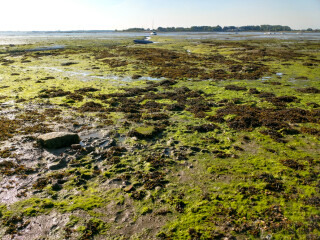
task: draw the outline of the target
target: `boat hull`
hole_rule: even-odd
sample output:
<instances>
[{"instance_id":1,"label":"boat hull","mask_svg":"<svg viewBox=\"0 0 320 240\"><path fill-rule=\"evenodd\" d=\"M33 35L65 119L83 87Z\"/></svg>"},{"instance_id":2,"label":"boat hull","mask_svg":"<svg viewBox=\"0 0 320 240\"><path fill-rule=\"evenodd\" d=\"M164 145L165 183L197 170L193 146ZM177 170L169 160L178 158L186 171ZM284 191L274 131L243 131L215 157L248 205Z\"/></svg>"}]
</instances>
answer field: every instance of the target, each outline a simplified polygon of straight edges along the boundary
<instances>
[{"instance_id":1,"label":"boat hull","mask_svg":"<svg viewBox=\"0 0 320 240\"><path fill-rule=\"evenodd\" d=\"M150 44L154 42L147 40L146 40L134 40L134 43L139 44Z\"/></svg>"}]
</instances>

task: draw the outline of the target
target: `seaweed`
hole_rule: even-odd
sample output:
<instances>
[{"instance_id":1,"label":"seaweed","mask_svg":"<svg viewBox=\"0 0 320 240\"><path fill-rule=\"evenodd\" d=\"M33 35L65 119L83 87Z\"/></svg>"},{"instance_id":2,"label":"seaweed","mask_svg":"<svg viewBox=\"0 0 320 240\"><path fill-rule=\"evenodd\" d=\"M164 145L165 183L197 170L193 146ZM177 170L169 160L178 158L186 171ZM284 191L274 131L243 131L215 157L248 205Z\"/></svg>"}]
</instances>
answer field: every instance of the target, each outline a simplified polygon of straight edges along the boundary
<instances>
[{"instance_id":1,"label":"seaweed","mask_svg":"<svg viewBox=\"0 0 320 240\"><path fill-rule=\"evenodd\" d=\"M40 91L39 98L52 98L66 96L70 94L72 92L68 91L65 91L61 89L56 89L52 88L54 89L45 89Z\"/></svg>"},{"instance_id":2,"label":"seaweed","mask_svg":"<svg viewBox=\"0 0 320 240\"><path fill-rule=\"evenodd\" d=\"M225 85L225 90L241 91L246 91L247 89L248 88L239 86L233 85L227 85L226 87Z\"/></svg>"},{"instance_id":3,"label":"seaweed","mask_svg":"<svg viewBox=\"0 0 320 240\"><path fill-rule=\"evenodd\" d=\"M285 166L286 166L295 170L302 170L306 167L295 160L291 159L284 159L286 160L281 160L281 163Z\"/></svg>"},{"instance_id":4,"label":"seaweed","mask_svg":"<svg viewBox=\"0 0 320 240\"><path fill-rule=\"evenodd\" d=\"M314 87L309 87L305 88L301 88L297 89L298 92L305 93L312 93L316 94L320 93L320 90Z\"/></svg>"},{"instance_id":5,"label":"seaweed","mask_svg":"<svg viewBox=\"0 0 320 240\"><path fill-rule=\"evenodd\" d=\"M106 108L102 106L102 104L91 101L89 102L87 102L84 104L79 108L77 109L81 112L107 112L107 109Z\"/></svg>"},{"instance_id":6,"label":"seaweed","mask_svg":"<svg viewBox=\"0 0 320 240\"><path fill-rule=\"evenodd\" d=\"M35 173L35 170L32 168L27 167L24 165L20 165L12 161L8 161L7 160L0 162L0 173L5 175L8 176L13 176L15 175L20 177L23 178L27 175Z\"/></svg>"}]
</instances>

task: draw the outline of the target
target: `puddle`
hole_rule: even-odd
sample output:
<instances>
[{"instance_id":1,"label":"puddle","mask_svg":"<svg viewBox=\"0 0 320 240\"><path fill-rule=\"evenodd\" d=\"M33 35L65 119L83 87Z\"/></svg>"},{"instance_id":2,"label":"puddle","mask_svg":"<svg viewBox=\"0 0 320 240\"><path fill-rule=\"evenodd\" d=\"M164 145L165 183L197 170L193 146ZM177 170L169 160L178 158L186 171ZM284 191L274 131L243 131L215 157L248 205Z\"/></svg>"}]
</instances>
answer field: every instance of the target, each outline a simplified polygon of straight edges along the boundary
<instances>
[{"instance_id":1,"label":"puddle","mask_svg":"<svg viewBox=\"0 0 320 240\"><path fill-rule=\"evenodd\" d=\"M272 77L270 76L266 77L262 77L261 80L262 81L266 81L272 79ZM281 77L283 76L283 73L276 73L276 76Z\"/></svg>"},{"instance_id":2,"label":"puddle","mask_svg":"<svg viewBox=\"0 0 320 240\"><path fill-rule=\"evenodd\" d=\"M13 100L8 101L3 103L0 103L0 108L11 108L15 106L15 101Z\"/></svg>"},{"instance_id":3,"label":"puddle","mask_svg":"<svg viewBox=\"0 0 320 240\"><path fill-rule=\"evenodd\" d=\"M282 77L283 75L283 73L276 73L277 76Z\"/></svg>"},{"instance_id":4,"label":"puddle","mask_svg":"<svg viewBox=\"0 0 320 240\"><path fill-rule=\"evenodd\" d=\"M272 79L272 77L263 77L262 76L261 81L266 81Z\"/></svg>"},{"instance_id":5,"label":"puddle","mask_svg":"<svg viewBox=\"0 0 320 240\"><path fill-rule=\"evenodd\" d=\"M166 156L170 156L171 154L170 153L170 149L169 148L165 148L164 153Z\"/></svg>"},{"instance_id":6,"label":"puddle","mask_svg":"<svg viewBox=\"0 0 320 240\"><path fill-rule=\"evenodd\" d=\"M75 76L80 77L79 80L84 81L88 81L97 79L108 80L112 80L120 82L126 82L145 81L160 81L166 79L164 78L154 78L152 77L144 76L138 79L134 79L133 80L131 76L123 76L111 75L101 76L93 75L92 76L93 72L85 71L67 71L63 69L56 67L30 67L28 68L35 69L42 69L47 70L51 72L55 72L64 73L65 78L66 77Z\"/></svg>"},{"instance_id":7,"label":"puddle","mask_svg":"<svg viewBox=\"0 0 320 240\"><path fill-rule=\"evenodd\" d=\"M126 139L126 138L125 134L124 136L119 136L117 139L118 142L120 143L124 143Z\"/></svg>"},{"instance_id":8,"label":"puddle","mask_svg":"<svg viewBox=\"0 0 320 240\"><path fill-rule=\"evenodd\" d=\"M113 139L109 137L109 131L106 130L104 131L90 132L82 134L80 134L81 142L80 140L80 145L83 147L88 147L88 146L105 148L109 147L113 142L114 141Z\"/></svg>"},{"instance_id":9,"label":"puddle","mask_svg":"<svg viewBox=\"0 0 320 240\"><path fill-rule=\"evenodd\" d=\"M35 48L26 50L27 51L45 51L56 50L63 49L66 47L63 45L56 45L52 46L47 46Z\"/></svg>"},{"instance_id":10,"label":"puddle","mask_svg":"<svg viewBox=\"0 0 320 240\"><path fill-rule=\"evenodd\" d=\"M115 80L123 82L131 82L144 80L145 81L160 81L166 79L164 78L160 78L146 77L148 76L141 77L138 79L132 79L132 77L130 76L119 76L113 75L109 75L107 76L102 76L104 77L98 76L92 76L92 77L104 79Z\"/></svg>"}]
</instances>

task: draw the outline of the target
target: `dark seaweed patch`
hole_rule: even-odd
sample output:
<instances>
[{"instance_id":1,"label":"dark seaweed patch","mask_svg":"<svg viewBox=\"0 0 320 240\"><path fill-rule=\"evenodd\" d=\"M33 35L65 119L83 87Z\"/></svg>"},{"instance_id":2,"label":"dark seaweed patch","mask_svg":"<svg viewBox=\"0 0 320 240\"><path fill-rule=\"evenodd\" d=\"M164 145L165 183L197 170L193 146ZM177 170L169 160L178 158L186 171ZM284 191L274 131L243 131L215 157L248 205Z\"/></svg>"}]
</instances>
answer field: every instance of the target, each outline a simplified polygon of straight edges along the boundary
<instances>
[{"instance_id":1,"label":"dark seaweed patch","mask_svg":"<svg viewBox=\"0 0 320 240\"><path fill-rule=\"evenodd\" d=\"M301 130L301 132L317 136L320 136L320 130L314 128L302 127Z\"/></svg>"},{"instance_id":2,"label":"dark seaweed patch","mask_svg":"<svg viewBox=\"0 0 320 240\"><path fill-rule=\"evenodd\" d=\"M72 92L68 91L65 91L61 89L56 89L52 88L54 89L48 89L42 90L38 93L41 93L39 94L39 98L50 98L66 96L70 94Z\"/></svg>"},{"instance_id":3,"label":"dark seaweed patch","mask_svg":"<svg viewBox=\"0 0 320 240\"><path fill-rule=\"evenodd\" d=\"M265 189L276 192L280 192L284 190L285 188L280 178L275 178L272 174L264 173L257 177L257 179L260 179L267 183L265 187Z\"/></svg>"},{"instance_id":4,"label":"dark seaweed patch","mask_svg":"<svg viewBox=\"0 0 320 240\"><path fill-rule=\"evenodd\" d=\"M0 173L5 175L10 176L17 175L21 177L25 177L25 175L31 174L35 172L33 168L29 168L23 165L20 165L11 161L4 161L0 162Z\"/></svg>"},{"instance_id":5,"label":"dark seaweed patch","mask_svg":"<svg viewBox=\"0 0 320 240\"><path fill-rule=\"evenodd\" d=\"M104 107L99 103L94 102L90 101L92 102L87 102L80 107L79 110L81 112L105 112L106 110L106 108Z\"/></svg>"},{"instance_id":6,"label":"dark seaweed patch","mask_svg":"<svg viewBox=\"0 0 320 240\"><path fill-rule=\"evenodd\" d=\"M2 220L2 224L7 227L5 234L10 234L13 239L14 237L12 236L18 233L18 231L19 231L26 228L30 223L30 221L24 221L22 217L20 216L11 216L13 217L8 217Z\"/></svg>"},{"instance_id":7,"label":"dark seaweed patch","mask_svg":"<svg viewBox=\"0 0 320 240\"><path fill-rule=\"evenodd\" d=\"M284 166L291 168L295 170L303 170L305 166L301 164L297 161L292 159L287 159L280 161Z\"/></svg>"},{"instance_id":8,"label":"dark seaweed patch","mask_svg":"<svg viewBox=\"0 0 320 240\"><path fill-rule=\"evenodd\" d=\"M302 88L296 90L299 92L306 93L316 93L314 94L320 93L320 90L314 87L310 87L306 88Z\"/></svg>"},{"instance_id":9,"label":"dark seaweed patch","mask_svg":"<svg viewBox=\"0 0 320 240\"><path fill-rule=\"evenodd\" d=\"M247 89L248 88L239 86L233 85L227 85L226 87L225 85L225 90L241 91L246 91Z\"/></svg>"},{"instance_id":10,"label":"dark seaweed patch","mask_svg":"<svg viewBox=\"0 0 320 240\"><path fill-rule=\"evenodd\" d=\"M74 91L81 94L83 94L89 92L95 92L100 90L92 87L84 87L86 88L81 88Z\"/></svg>"},{"instance_id":11,"label":"dark seaweed patch","mask_svg":"<svg viewBox=\"0 0 320 240\"><path fill-rule=\"evenodd\" d=\"M290 129L289 123L297 123L314 122L318 122L318 115L320 114L315 111L310 111L298 108L284 109L264 109L252 106L244 105L232 105L218 110L216 115L208 118L208 120L219 122L224 122L223 117L227 115L232 114L237 116L227 121L229 127L239 130L251 130L258 127L265 126L273 130L280 130L281 128L285 128Z\"/></svg>"},{"instance_id":12,"label":"dark seaweed patch","mask_svg":"<svg viewBox=\"0 0 320 240\"><path fill-rule=\"evenodd\" d=\"M216 130L214 129L219 129L221 128L214 124L203 124L205 125L195 126L188 126L188 129L193 131L197 131L201 133L205 133L208 132Z\"/></svg>"}]
</instances>

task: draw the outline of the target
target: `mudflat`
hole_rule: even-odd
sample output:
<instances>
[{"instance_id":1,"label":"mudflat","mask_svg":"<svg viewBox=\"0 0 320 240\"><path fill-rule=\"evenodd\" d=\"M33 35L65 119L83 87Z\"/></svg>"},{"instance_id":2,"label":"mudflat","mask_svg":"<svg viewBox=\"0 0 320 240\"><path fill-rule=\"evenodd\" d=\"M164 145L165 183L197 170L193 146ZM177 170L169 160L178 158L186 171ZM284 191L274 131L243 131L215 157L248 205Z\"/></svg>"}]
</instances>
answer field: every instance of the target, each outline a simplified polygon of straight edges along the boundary
<instances>
[{"instance_id":1,"label":"mudflat","mask_svg":"<svg viewBox=\"0 0 320 240\"><path fill-rule=\"evenodd\" d=\"M319 239L320 175L320 41L304 39L187 39L168 36L153 36L154 45L135 45L130 37L125 39L51 39L35 43L5 46L0 51L0 195L0 239L272 239ZM47 148L36 141L41 134L72 132L81 139L56 148Z\"/></svg>"}]
</instances>

